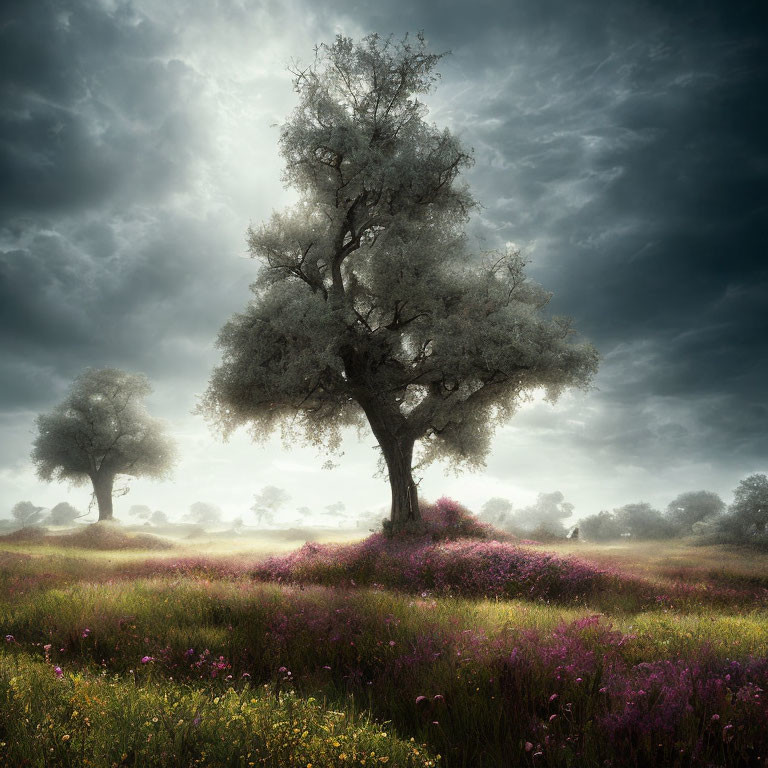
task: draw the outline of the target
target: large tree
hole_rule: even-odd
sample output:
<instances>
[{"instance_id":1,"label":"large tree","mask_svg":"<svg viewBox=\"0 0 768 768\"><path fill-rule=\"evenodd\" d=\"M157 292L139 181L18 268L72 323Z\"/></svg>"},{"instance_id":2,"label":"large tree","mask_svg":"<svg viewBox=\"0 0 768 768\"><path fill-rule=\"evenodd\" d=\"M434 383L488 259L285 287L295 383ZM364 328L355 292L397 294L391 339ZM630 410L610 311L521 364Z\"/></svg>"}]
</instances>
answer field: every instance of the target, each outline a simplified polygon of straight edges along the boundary
<instances>
[{"instance_id":1,"label":"large tree","mask_svg":"<svg viewBox=\"0 0 768 768\"><path fill-rule=\"evenodd\" d=\"M218 338L224 361L214 372L200 408L226 434L240 424L249 424L255 437L264 437L280 424L289 438L302 430L310 443L337 448L341 426L369 424L385 460L392 493L391 521L397 527L419 518L417 488L411 474L418 440L421 464L443 457L480 466L488 450L493 425L509 418L525 395L542 388L552 400L567 386L587 386L598 362L590 345L572 343L570 321L544 314L550 295L526 278L523 258L514 250L476 255L469 251L463 228L476 203L458 177L473 159L450 132L425 122L426 106L417 98L432 87L441 55L429 53L422 38L397 42L372 35L357 43L342 37L318 48L314 63L293 73L300 104L282 128L280 142L285 165L284 181L298 192L298 203L248 232L249 251L262 262L249 307L225 325Z\"/></svg>"},{"instance_id":2,"label":"large tree","mask_svg":"<svg viewBox=\"0 0 768 768\"><path fill-rule=\"evenodd\" d=\"M50 413L39 415L37 421L38 432L31 455L39 476L46 480L68 480L76 484L91 481L98 508L100 521L112 519L114 482L117 475L163 477L169 472L174 456L174 446L165 433L163 423L149 416L143 401L151 390L146 377L111 368L88 369L76 379L64 401Z\"/></svg>"}]
</instances>

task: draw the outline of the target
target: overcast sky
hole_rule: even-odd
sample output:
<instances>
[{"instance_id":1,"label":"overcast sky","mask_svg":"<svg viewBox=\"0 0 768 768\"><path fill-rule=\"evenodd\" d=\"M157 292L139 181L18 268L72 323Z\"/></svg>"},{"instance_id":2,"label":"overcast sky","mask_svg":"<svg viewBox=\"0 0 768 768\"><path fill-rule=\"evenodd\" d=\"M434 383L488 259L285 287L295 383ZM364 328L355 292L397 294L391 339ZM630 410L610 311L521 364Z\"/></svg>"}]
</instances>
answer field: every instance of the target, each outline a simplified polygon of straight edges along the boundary
<instances>
[{"instance_id":1,"label":"overcast sky","mask_svg":"<svg viewBox=\"0 0 768 768\"><path fill-rule=\"evenodd\" d=\"M349 435L337 470L322 471L323 458L310 449L286 450L277 438L259 447L240 434L224 445L192 411L219 356L213 344L220 326L246 303L258 265L246 257L245 229L294 199L282 186L277 128L296 104L287 67L294 60L310 62L314 46L337 35L424 33L433 51L453 51L441 63L442 81L428 100L431 120L456 132L475 151L476 164L466 177L483 208L471 222L471 233L489 248L512 241L530 256L533 277L554 292L553 309L573 317L577 328L600 350L602 361L594 392L567 394L556 407L535 401L497 434L485 471L454 477L442 464L425 472L420 489L426 499L447 494L475 508L494 495L527 505L539 491L561 490L579 516L641 499L662 506L681 491L706 488L726 498L743 475L768 470L768 97L768 6L763 2L629 2L513 0L438 1L218 0L5 0L0 11L0 518L21 498L49 507L62 499L87 506L89 491L38 482L29 461L35 415L56 405L80 370L108 365L146 373L154 384L150 410L165 418L181 446L181 459L170 482L133 481L129 495L116 501L116 516L135 503L181 515L195 500L218 502L230 516L245 514L263 485L278 485L291 493L285 523L301 505L332 526L388 507L388 486L376 477L375 439ZM344 513L323 509L343 501Z\"/></svg>"}]
</instances>

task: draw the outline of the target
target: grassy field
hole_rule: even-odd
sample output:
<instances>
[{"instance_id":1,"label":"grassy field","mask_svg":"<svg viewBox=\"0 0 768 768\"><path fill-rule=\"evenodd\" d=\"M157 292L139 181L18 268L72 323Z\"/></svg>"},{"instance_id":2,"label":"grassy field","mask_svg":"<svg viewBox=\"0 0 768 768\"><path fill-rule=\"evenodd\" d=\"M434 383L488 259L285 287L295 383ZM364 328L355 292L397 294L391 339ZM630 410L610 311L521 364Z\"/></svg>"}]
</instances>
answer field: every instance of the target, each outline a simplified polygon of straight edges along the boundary
<instances>
[{"instance_id":1,"label":"grassy field","mask_svg":"<svg viewBox=\"0 0 768 768\"><path fill-rule=\"evenodd\" d=\"M761 766L768 755L768 560L754 553L677 544L598 547L575 543L547 547L500 541L446 502L431 509L427 535L390 541L378 535L355 543L310 544L290 554L278 546L233 552L200 540L166 550L109 552L20 543L0 544L0 764L11 766L381 766Z\"/></svg>"}]
</instances>

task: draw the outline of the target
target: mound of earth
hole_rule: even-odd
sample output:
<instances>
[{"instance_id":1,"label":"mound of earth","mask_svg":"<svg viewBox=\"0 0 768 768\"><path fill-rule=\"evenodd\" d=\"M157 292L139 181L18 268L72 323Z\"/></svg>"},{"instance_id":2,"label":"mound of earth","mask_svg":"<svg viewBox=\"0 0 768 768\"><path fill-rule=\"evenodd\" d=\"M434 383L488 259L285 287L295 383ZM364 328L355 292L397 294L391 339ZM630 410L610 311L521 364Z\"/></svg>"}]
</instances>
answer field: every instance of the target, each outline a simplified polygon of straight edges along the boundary
<instances>
[{"instance_id":1,"label":"mound of earth","mask_svg":"<svg viewBox=\"0 0 768 768\"><path fill-rule=\"evenodd\" d=\"M29 526L16 530L11 533L0 536L0 542L7 543L42 543L47 534L47 529L40 526Z\"/></svg>"},{"instance_id":2,"label":"mound of earth","mask_svg":"<svg viewBox=\"0 0 768 768\"><path fill-rule=\"evenodd\" d=\"M66 546L102 550L146 550L164 550L173 548L173 544L168 540L146 533L128 534L117 524L105 522L98 522L74 533L50 538L56 538L58 546Z\"/></svg>"}]
</instances>

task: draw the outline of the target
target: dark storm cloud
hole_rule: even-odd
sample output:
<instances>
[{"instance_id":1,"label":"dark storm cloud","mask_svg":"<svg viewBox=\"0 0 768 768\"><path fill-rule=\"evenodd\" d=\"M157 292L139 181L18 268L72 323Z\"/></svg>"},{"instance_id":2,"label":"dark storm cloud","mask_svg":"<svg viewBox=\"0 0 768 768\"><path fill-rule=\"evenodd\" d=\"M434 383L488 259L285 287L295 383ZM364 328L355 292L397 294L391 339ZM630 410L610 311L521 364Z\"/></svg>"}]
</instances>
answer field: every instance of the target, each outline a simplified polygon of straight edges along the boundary
<instances>
[{"instance_id":1,"label":"dark storm cloud","mask_svg":"<svg viewBox=\"0 0 768 768\"><path fill-rule=\"evenodd\" d=\"M765 342L768 325L768 105L768 57L766 11L763 4L620 4L608 11L598 3L578 5L581 23L543 25L535 17L505 46L498 31L489 31L483 66L487 72L510 73L502 88L495 81L484 92L482 78L473 77L478 88L463 95L461 105L451 105L455 121L476 144L478 163L472 178L479 199L487 205L479 225L525 246L535 240L533 272L554 293L553 310L569 314L604 354L600 401L621 406L613 440L608 428L604 437L613 450L658 455L662 445L713 458L764 458L768 452L768 413L764 393L768 364ZM654 409L667 420L649 428L648 411Z\"/></svg>"},{"instance_id":2,"label":"dark storm cloud","mask_svg":"<svg viewBox=\"0 0 768 768\"><path fill-rule=\"evenodd\" d=\"M215 234L225 215L213 222L199 206L192 213L174 201L199 182L201 159L212 138L207 132L202 100L207 85L191 67L172 56L173 31L160 28L126 2L114 6L87 1L4 4L0 26L0 245L0 397L5 408L47 405L83 366L118 365L161 376L187 373L194 355L188 344L198 338L209 348L228 285L216 279L215 255L227 240Z\"/></svg>"},{"instance_id":3,"label":"dark storm cloud","mask_svg":"<svg viewBox=\"0 0 768 768\"><path fill-rule=\"evenodd\" d=\"M180 61L167 58L169 31L159 29L124 3L111 13L99 2L5 3L0 24L0 179L0 212L7 215L73 212L104 203L106 197L130 200L140 187L145 204L175 188L189 171L196 148L195 122L189 118L190 98L198 84L194 73Z\"/></svg>"}]
</instances>

